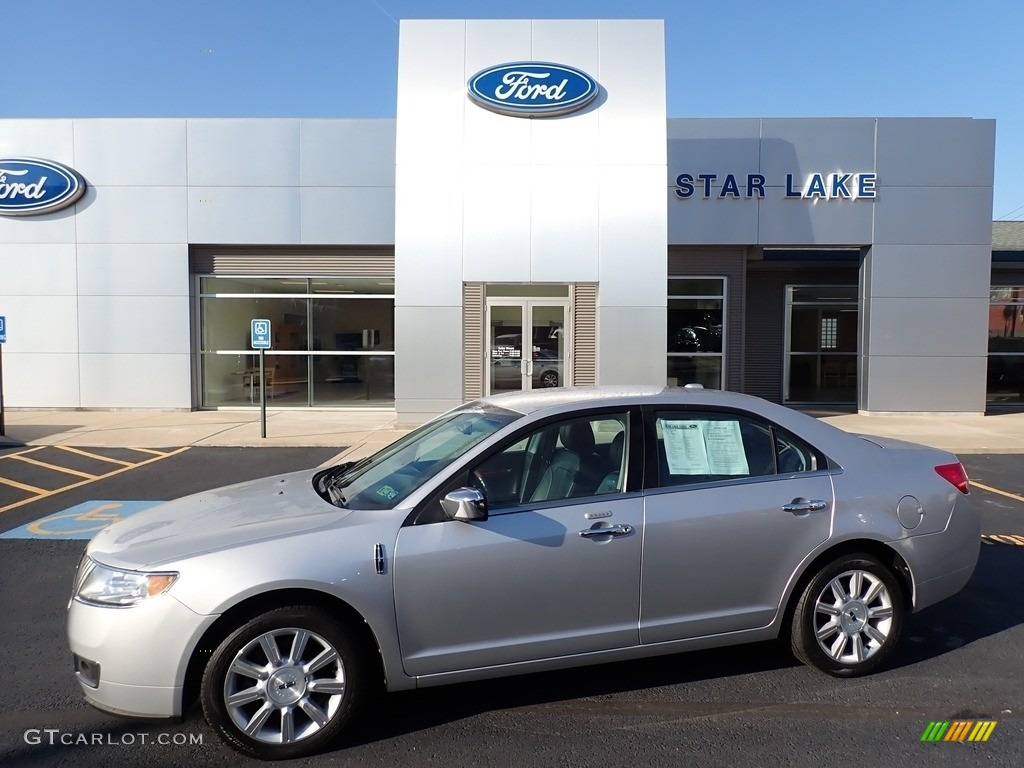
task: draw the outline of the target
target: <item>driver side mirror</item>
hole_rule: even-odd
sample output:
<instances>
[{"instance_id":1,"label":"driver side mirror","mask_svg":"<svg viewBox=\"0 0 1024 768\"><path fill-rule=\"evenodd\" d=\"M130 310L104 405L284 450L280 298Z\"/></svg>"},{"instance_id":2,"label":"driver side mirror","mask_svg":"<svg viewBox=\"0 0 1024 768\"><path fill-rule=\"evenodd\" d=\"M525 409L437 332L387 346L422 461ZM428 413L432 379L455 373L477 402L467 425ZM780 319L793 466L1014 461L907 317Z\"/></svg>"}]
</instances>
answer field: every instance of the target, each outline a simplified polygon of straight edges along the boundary
<instances>
[{"instance_id":1,"label":"driver side mirror","mask_svg":"<svg viewBox=\"0 0 1024 768\"><path fill-rule=\"evenodd\" d=\"M484 521L488 519L487 502L482 492L474 488L462 487L448 493L440 503L445 513L450 519L465 521Z\"/></svg>"}]
</instances>

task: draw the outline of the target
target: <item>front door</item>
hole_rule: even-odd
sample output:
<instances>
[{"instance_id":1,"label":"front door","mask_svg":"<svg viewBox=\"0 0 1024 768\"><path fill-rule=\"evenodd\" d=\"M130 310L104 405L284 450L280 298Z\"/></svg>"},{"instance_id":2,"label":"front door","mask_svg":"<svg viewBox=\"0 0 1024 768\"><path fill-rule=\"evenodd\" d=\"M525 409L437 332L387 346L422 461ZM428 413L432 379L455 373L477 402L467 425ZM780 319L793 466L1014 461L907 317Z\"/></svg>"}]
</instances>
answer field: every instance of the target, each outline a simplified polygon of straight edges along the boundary
<instances>
[{"instance_id":1,"label":"front door","mask_svg":"<svg viewBox=\"0 0 1024 768\"><path fill-rule=\"evenodd\" d=\"M547 422L517 437L467 471L468 483L484 493L491 514L483 521L449 520L401 527L395 547L394 578L397 623L406 673L419 676L638 646L641 549L643 543L644 497L627 482L640 471L640 452L629 455L630 420L626 412L596 412L564 421ZM465 482L458 474L450 482Z\"/></svg>"},{"instance_id":2,"label":"front door","mask_svg":"<svg viewBox=\"0 0 1024 768\"><path fill-rule=\"evenodd\" d=\"M567 301L502 299L487 303L487 347L490 351L485 374L488 395L503 392L563 386L567 385L569 342L566 331Z\"/></svg>"}]
</instances>

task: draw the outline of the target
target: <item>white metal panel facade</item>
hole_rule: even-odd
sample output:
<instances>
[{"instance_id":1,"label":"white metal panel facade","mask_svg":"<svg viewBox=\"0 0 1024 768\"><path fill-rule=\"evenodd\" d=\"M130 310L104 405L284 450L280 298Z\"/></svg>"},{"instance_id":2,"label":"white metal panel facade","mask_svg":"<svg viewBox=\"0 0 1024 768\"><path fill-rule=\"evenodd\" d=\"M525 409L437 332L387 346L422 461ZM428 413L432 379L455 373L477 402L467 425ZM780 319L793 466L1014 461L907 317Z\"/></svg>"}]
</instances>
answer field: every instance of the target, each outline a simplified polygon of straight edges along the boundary
<instances>
[{"instance_id":1,"label":"white metal panel facade","mask_svg":"<svg viewBox=\"0 0 1024 768\"><path fill-rule=\"evenodd\" d=\"M660 21L443 21L402 21L399 64L396 194L396 407L400 419L414 421L435 410L441 392L451 407L462 401L461 365L453 371L438 368L437 343L462 348L461 328L453 328L450 314L421 311L427 308L461 310L462 282L599 282L597 315L608 301L634 328L630 344L622 345L609 333L609 347L602 347L599 323L597 357L601 382L661 382L665 342L667 224L663 185L666 171L664 31ZM547 61L582 69L598 81L602 90L595 103L579 112L552 119L509 116L481 108L467 99L465 84L476 72L501 63ZM436 292L402 284L435 286L440 279L445 285ZM424 326L436 317L445 327ZM436 218L424 214L423 207L436 210Z\"/></svg>"},{"instance_id":2,"label":"white metal panel facade","mask_svg":"<svg viewBox=\"0 0 1024 768\"><path fill-rule=\"evenodd\" d=\"M394 231L394 121L161 119L0 120L0 157L42 157L66 164L86 179L86 193L73 207L37 217L0 217L0 305L10 328L4 350L4 394L7 407L70 408L190 408L194 406L193 367L188 256L190 244L296 245L301 244L391 245Z\"/></svg>"},{"instance_id":3,"label":"white metal panel facade","mask_svg":"<svg viewBox=\"0 0 1024 768\"><path fill-rule=\"evenodd\" d=\"M598 383L664 383L668 246L737 246L759 255L765 248L846 248L860 251L860 409L874 411L984 411L985 374L995 121L964 118L666 118L663 23L631 20L440 20L401 22L396 120L270 119L0 119L0 158L39 157L65 164L84 176L87 192L72 207L42 216L0 217L0 311L9 324L4 353L4 394L7 407L72 408L188 408L196 406L189 250L201 246L275 248L382 246L395 249L395 405L401 421L414 422L461 402L465 391L464 284L585 284L594 297L588 359ZM467 97L466 80L485 67L521 61L552 61L585 71L602 87L596 101L578 112L550 119L513 117L479 107ZM812 175L874 173L876 194L868 199L808 199L797 194ZM678 177L707 174L689 198L681 198ZM731 333L743 335L742 323L730 319Z\"/></svg>"}]
</instances>

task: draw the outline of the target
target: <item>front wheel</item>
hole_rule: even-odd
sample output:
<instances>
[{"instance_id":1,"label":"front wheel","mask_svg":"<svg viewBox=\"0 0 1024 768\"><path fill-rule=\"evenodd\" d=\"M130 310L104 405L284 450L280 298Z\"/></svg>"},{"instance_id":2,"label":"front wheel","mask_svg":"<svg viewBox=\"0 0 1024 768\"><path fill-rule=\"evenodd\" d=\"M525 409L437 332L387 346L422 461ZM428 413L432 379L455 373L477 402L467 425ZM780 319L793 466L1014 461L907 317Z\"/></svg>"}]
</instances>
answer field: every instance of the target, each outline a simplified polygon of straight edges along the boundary
<instances>
[{"instance_id":1,"label":"front wheel","mask_svg":"<svg viewBox=\"0 0 1024 768\"><path fill-rule=\"evenodd\" d=\"M791 631L791 642L794 655L802 662L834 676L853 677L869 674L879 669L892 653L902 633L906 608L903 592L893 572L876 559L866 554L856 554L841 558L826 566L808 583L795 609Z\"/></svg>"},{"instance_id":2,"label":"front wheel","mask_svg":"<svg viewBox=\"0 0 1024 768\"><path fill-rule=\"evenodd\" d=\"M214 652L204 672L200 694L205 717L227 743L238 751L262 759L283 759L304 756L322 749L340 733L352 714L364 688L358 643L349 630L330 616L309 605L274 609L247 622L227 637Z\"/></svg>"}]
</instances>

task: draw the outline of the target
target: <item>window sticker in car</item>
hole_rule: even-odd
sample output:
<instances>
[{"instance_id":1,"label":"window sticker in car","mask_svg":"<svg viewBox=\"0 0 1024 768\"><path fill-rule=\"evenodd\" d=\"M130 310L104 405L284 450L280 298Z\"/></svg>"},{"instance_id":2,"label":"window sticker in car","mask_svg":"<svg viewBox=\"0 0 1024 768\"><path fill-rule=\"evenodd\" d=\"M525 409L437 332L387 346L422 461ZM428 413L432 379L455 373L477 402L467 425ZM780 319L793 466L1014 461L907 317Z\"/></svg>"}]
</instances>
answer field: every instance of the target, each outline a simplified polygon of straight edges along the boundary
<instances>
[{"instance_id":1,"label":"window sticker in car","mask_svg":"<svg viewBox=\"0 0 1024 768\"><path fill-rule=\"evenodd\" d=\"M739 422L734 420L661 420L660 424L663 435L663 443L669 472L674 475L749 475L749 468L745 454Z\"/></svg>"},{"instance_id":2,"label":"window sticker in car","mask_svg":"<svg viewBox=\"0 0 1024 768\"><path fill-rule=\"evenodd\" d=\"M376 490L376 495L386 500L391 501L399 494L395 489L388 485L384 485Z\"/></svg>"}]
</instances>

